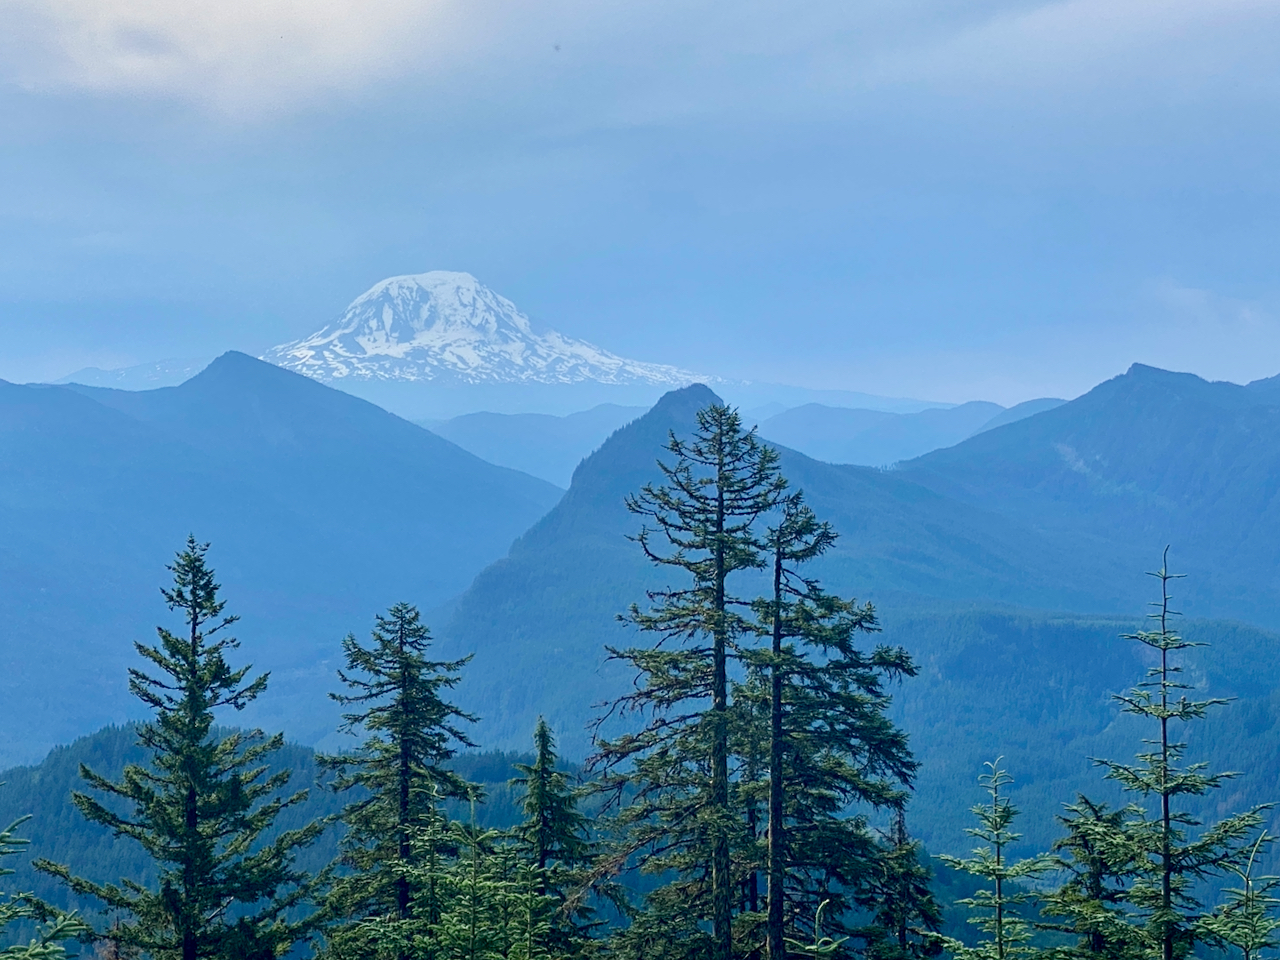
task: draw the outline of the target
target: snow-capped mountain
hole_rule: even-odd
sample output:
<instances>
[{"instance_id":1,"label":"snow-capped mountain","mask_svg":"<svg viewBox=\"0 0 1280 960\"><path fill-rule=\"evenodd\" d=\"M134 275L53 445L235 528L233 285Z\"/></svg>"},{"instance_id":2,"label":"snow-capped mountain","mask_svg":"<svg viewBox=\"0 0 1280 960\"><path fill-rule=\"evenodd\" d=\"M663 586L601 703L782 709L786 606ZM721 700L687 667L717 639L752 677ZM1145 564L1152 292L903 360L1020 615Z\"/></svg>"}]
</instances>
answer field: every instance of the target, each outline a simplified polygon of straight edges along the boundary
<instances>
[{"instance_id":1,"label":"snow-capped mountain","mask_svg":"<svg viewBox=\"0 0 1280 960\"><path fill-rule=\"evenodd\" d=\"M510 302L465 272L435 271L383 280L353 302L338 320L306 338L270 349L262 359L322 381L430 381L461 384L510 383L577 383L685 385L705 378L675 367L628 360L586 342L569 338L555 332L535 333L528 319Z\"/></svg>"}]
</instances>

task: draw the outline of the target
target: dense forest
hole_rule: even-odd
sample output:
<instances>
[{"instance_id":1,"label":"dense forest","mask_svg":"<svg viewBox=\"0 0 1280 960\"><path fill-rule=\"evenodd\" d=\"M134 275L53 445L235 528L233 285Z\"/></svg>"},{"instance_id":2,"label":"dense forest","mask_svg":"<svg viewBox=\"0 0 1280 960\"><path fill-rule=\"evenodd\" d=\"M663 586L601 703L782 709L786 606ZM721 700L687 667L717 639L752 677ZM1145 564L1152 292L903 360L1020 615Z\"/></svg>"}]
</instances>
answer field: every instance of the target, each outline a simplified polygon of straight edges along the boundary
<instances>
[{"instance_id":1,"label":"dense forest","mask_svg":"<svg viewBox=\"0 0 1280 960\"><path fill-rule=\"evenodd\" d=\"M1097 791L1060 798L1057 822L1025 828L1008 792L1014 776L998 756L973 771L974 797L915 794L924 759L956 749L941 726L928 748L908 739L893 704L921 670L907 642L887 642L874 606L825 590L812 565L836 546L837 532L784 473L785 461L720 403L702 408L689 437L669 436L657 481L638 486L626 500L637 526L631 545L666 586L639 591L617 615L636 630L636 646L607 648L611 663L635 679L627 692L598 708L591 755L580 768L562 764L549 723L533 726L528 756L478 753L472 716L454 693L473 663L439 654L417 607L401 602L377 616L369 638L347 637L331 697L341 709L347 748L314 755L271 733L235 727L236 713L269 694L268 677L244 663L206 545L191 537L178 553L162 596L174 619L138 650L126 683L149 717L50 758L79 768L73 808L59 824L17 821L0 836L0 853L19 865L0 911L9 957L276 958L467 960L604 957L626 960L841 957L893 960L950 955L960 960L1169 960L1220 950L1251 960L1280 944L1275 878L1261 868L1272 840L1262 807L1231 808L1233 775L1198 760L1225 699L1196 693L1200 637L1180 635L1167 551L1152 579L1153 616L1145 629L1128 633L1134 670L1127 691L1111 699L1110 755L1081 758L1096 768ZM970 802L972 850L926 850L912 829L917 817L962 815ZM989 662L988 697L1048 695L1019 688L1017 656ZM40 796L56 779L30 776L3 789L37 813L57 807ZM1062 747L1049 730L1033 745L1052 768ZM55 838L28 868L24 832ZM1047 842L1028 851L1022 832Z\"/></svg>"}]
</instances>

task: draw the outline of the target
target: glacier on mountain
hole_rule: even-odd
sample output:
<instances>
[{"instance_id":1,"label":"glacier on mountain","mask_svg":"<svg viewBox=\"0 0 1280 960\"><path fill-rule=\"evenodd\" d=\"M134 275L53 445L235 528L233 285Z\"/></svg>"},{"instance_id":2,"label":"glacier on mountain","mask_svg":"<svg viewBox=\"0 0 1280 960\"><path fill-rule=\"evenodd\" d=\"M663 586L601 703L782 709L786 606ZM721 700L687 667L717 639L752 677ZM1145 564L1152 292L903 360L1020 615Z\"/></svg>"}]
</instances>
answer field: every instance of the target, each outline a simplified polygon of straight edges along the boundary
<instances>
[{"instance_id":1,"label":"glacier on mountain","mask_svg":"<svg viewBox=\"0 0 1280 960\"><path fill-rule=\"evenodd\" d=\"M512 302L491 290L466 272L435 271L385 279L355 300L337 321L303 339L272 348L262 359L322 381L430 381L455 384L520 383L570 384L584 382L681 386L706 378L676 367L628 360L591 344L550 331L539 335Z\"/></svg>"}]
</instances>

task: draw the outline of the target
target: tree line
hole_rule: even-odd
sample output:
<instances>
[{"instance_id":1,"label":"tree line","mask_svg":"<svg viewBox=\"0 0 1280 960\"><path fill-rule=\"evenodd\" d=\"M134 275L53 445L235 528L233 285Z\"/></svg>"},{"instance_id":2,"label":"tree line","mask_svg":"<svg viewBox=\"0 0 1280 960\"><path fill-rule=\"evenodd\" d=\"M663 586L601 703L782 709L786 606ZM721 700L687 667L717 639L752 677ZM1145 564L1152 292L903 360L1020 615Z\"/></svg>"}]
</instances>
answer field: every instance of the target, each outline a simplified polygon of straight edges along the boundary
<instances>
[{"instance_id":1,"label":"tree line","mask_svg":"<svg viewBox=\"0 0 1280 960\"><path fill-rule=\"evenodd\" d=\"M239 645L206 550L193 536L175 558L163 596L178 625L137 646L142 665L129 670L129 689L151 712L137 733L149 759L112 780L82 766L85 789L72 797L85 819L139 844L156 866L156 883L91 881L69 864L35 863L101 908L90 917L67 914L25 894L0 900L0 927L37 924L34 937L0 950L0 957L56 960L81 946L101 958L258 960L309 955L330 960L526 960L599 957L620 960L776 960L822 956L906 960L950 954L959 960L1182 960L1202 948L1231 949L1251 960L1277 945L1273 892L1280 880L1258 873L1270 840L1260 807L1203 825L1187 812L1185 800L1217 789L1231 776L1185 760L1184 729L1225 702L1194 699L1177 659L1193 643L1174 631L1167 555L1153 627L1129 637L1151 652L1153 667L1118 705L1151 727L1132 762L1094 760L1132 801L1117 807L1080 795L1060 815L1063 837L1044 855L1010 860L1017 812L1006 794L1011 775L995 760L980 779L989 799L973 808L975 851L942 860L972 878L972 937L944 936L927 859L907 828L907 805L917 767L906 734L889 719L890 686L917 673L907 650L873 642L878 625L873 605L831 594L809 571L837 537L781 473L777 453L744 429L735 409L715 404L702 410L690 438L670 436L658 481L627 500L642 524L634 540L650 561L671 572L676 585L649 593L620 617L653 641L607 652L636 672L633 689L602 710L583 775L572 779L558 761L553 732L539 720L531 762L517 767L523 822L500 832L447 812L484 802L483 791L451 768L476 719L451 701L469 660L433 660L430 634L415 606L400 602L378 617L368 643L347 636L335 694L352 749L318 758L327 788L347 799L340 815L288 831L277 828L280 813L306 799L270 761L283 736L214 726L264 693L269 679L231 661ZM298 870L295 857L331 827L341 832L340 857L318 873ZM1203 903L1205 879L1235 877L1220 904ZM0 835L0 857L21 851L17 823ZM741 594L742 582L768 585L759 596Z\"/></svg>"}]
</instances>

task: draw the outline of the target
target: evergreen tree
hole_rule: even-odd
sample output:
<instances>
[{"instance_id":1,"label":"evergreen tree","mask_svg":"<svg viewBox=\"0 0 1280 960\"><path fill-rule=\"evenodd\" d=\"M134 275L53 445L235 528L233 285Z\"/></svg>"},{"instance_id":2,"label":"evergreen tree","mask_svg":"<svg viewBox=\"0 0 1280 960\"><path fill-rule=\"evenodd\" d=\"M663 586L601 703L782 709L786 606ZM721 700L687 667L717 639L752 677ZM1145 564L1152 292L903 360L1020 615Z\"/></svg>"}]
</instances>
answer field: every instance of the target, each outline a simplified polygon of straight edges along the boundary
<instances>
[{"instance_id":1,"label":"evergreen tree","mask_svg":"<svg viewBox=\"0 0 1280 960\"><path fill-rule=\"evenodd\" d=\"M1157 805L1154 815L1135 804L1107 842L1111 848L1124 850L1136 862L1125 899L1132 914L1131 921L1152 960L1173 960L1189 955L1199 934L1202 905L1193 886L1196 881L1234 869L1248 858L1249 840L1263 824L1257 809L1228 817L1190 835L1202 823L1181 806L1185 799L1217 789L1234 773L1211 774L1206 763L1183 763L1186 743L1178 739L1175 726L1206 718L1210 709L1229 702L1221 699L1190 700L1185 693L1193 687L1179 680L1183 668L1173 662L1172 655L1198 645L1173 631L1170 584L1180 576L1168 573L1167 547L1160 570L1152 574L1161 582L1161 596L1151 617L1158 629L1126 635L1158 655L1158 663L1148 671L1147 678L1126 694L1116 696L1124 711L1152 722L1159 733L1131 763L1096 760L1123 789Z\"/></svg>"},{"instance_id":2,"label":"evergreen tree","mask_svg":"<svg viewBox=\"0 0 1280 960\"><path fill-rule=\"evenodd\" d=\"M265 690L267 675L248 680L250 666L234 669L225 657L240 644L223 632L237 620L225 614L213 570L206 564L207 547L190 538L172 566L173 587L161 590L169 609L182 613L181 632L158 628L159 645L135 644L154 672L130 668L130 691L154 712L155 719L138 727L139 742L151 755L147 766L129 765L118 783L82 767L81 775L92 788L131 809L125 815L82 792L72 799L85 817L139 843L158 865L158 890L125 878L120 885L98 884L73 876L69 867L41 861L36 866L63 879L77 893L90 895L128 918L114 926L109 937L124 950L136 950L156 960L260 960L281 956L310 932L313 921L293 919L311 889L307 878L291 866L295 852L319 836L321 824L270 836L281 811L304 800L305 790L281 798L288 771L268 776L266 762L284 744L280 734L265 738L260 731L221 733L214 731L215 712L225 707L240 710Z\"/></svg>"},{"instance_id":3,"label":"evergreen tree","mask_svg":"<svg viewBox=\"0 0 1280 960\"><path fill-rule=\"evenodd\" d=\"M0 934L9 937L8 928L16 923L37 924L36 934L26 943L16 943L0 950L0 960L61 960L68 955L64 943L89 935L92 931L78 917L54 909L28 894L9 894L0 899ZM0 832L0 858L17 855L30 842L17 836L16 831L30 817L23 817ZM13 875L14 870L0 867L0 877Z\"/></svg>"},{"instance_id":4,"label":"evergreen tree","mask_svg":"<svg viewBox=\"0 0 1280 960\"><path fill-rule=\"evenodd\" d=\"M1059 819L1067 831L1067 835L1054 843L1053 852L1056 867L1065 872L1066 878L1058 887L1043 896L1043 914L1050 919L1038 925L1044 929L1072 935L1077 939L1069 947L1056 949L1054 953L1079 958L1092 957L1101 960L1130 960L1142 956L1142 939L1132 927L1127 910L1127 891L1139 864L1134 847L1125 840L1126 823L1137 811L1133 809L1112 810L1081 795Z\"/></svg>"},{"instance_id":5,"label":"evergreen tree","mask_svg":"<svg viewBox=\"0 0 1280 960\"><path fill-rule=\"evenodd\" d=\"M932 872L921 859L923 847L908 835L904 810L895 813L893 826L884 838L876 872L869 884L869 901L874 907L873 925L862 934L867 938L866 956L875 960L916 960L937 955L942 948L938 933L942 920L941 910L930 888Z\"/></svg>"},{"instance_id":6,"label":"evergreen tree","mask_svg":"<svg viewBox=\"0 0 1280 960\"><path fill-rule=\"evenodd\" d=\"M777 469L777 454L743 429L737 412L719 404L698 411L695 435L687 442L672 435L666 448L675 460L659 464L666 482L647 486L627 506L647 521L636 539L650 561L690 576L688 587L650 592L651 610L632 606L628 621L663 638L654 648L610 649L611 655L636 667L642 679L634 693L615 702L614 711L637 711L649 719L643 731L600 742L593 763L604 771L601 785L617 799L630 787L631 799L617 820L631 839L622 857L634 852L650 872L674 871L687 911L704 911L711 923L713 960L729 960L732 954L733 877L731 848L742 841L743 827L730 802L729 711L729 663L734 642L749 627L728 584L733 573L762 566L761 548L752 528L758 518L776 506L786 486Z\"/></svg>"},{"instance_id":7,"label":"evergreen tree","mask_svg":"<svg viewBox=\"0 0 1280 960\"><path fill-rule=\"evenodd\" d=\"M442 946L442 956L448 960L497 960L514 939L508 926L510 893L509 879L498 866L495 847L501 835L496 831L480 829L475 825L474 808L470 826L455 825L459 841L459 856L453 865L454 881L444 912L438 924L438 938Z\"/></svg>"},{"instance_id":8,"label":"evergreen tree","mask_svg":"<svg viewBox=\"0 0 1280 960\"><path fill-rule=\"evenodd\" d=\"M1275 907L1280 901L1273 895L1280 886L1280 877L1270 876L1254 877L1253 872L1260 849L1272 840L1269 834L1264 832L1259 835L1243 865L1232 864L1231 869L1239 877L1241 886L1225 890L1226 900L1211 914L1201 919L1199 925L1201 938L1216 945L1229 945L1241 951L1243 960L1255 960L1259 951L1280 946L1280 920L1275 917Z\"/></svg>"},{"instance_id":9,"label":"evergreen tree","mask_svg":"<svg viewBox=\"0 0 1280 960\"><path fill-rule=\"evenodd\" d=\"M1048 872L1054 864L1046 857L1039 856L1011 862L1007 858L1007 847L1022 836L1010 829L1019 812L1001 790L1013 781L998 758L978 780L989 794L989 802L971 808L980 825L965 831L984 843L968 859L944 855L940 858L950 866L988 883L992 886L958 902L975 913L969 920L988 937L973 948L948 937L945 942L959 960L1017 960L1035 955L1036 951L1029 944L1034 929L1019 913L1018 908L1034 898L1026 883Z\"/></svg>"},{"instance_id":10,"label":"evergreen tree","mask_svg":"<svg viewBox=\"0 0 1280 960\"><path fill-rule=\"evenodd\" d=\"M326 906L339 923L328 935L330 952L336 957L363 956L370 931L376 929L384 951L388 943L401 942L407 946L387 955L407 959L412 930L417 930L414 903L425 895L433 911L438 909L432 889L417 886L415 878L428 885L434 881L414 869L424 855L429 859L439 854L434 848L423 849L423 840L434 842L442 837L438 807L443 800L474 797L476 789L445 766L460 746L473 746L460 724L475 720L445 699L445 693L459 682L459 672L469 660L433 661L426 656L432 638L414 606L399 602L377 618L369 648L350 635L343 642L346 667L338 674L351 693L330 694L339 703L356 709L344 715L343 730L363 738L354 752L318 758L336 774L333 786L338 791L355 790L356 798L344 808L340 818L345 827L342 862L349 872L335 881ZM403 935L390 932L397 924L407 924ZM369 926L369 918L380 918L379 926Z\"/></svg>"},{"instance_id":11,"label":"evergreen tree","mask_svg":"<svg viewBox=\"0 0 1280 960\"><path fill-rule=\"evenodd\" d=\"M530 868L536 896L550 898L557 906L558 921L549 923L548 935L560 953L568 954L582 931L572 921L586 918L590 913L582 906L579 890L587 881L586 871L593 859L593 845L587 837L588 819L577 808L579 792L570 787L566 774L558 769L553 733L543 718L539 718L534 734L535 758L533 764L516 764L521 775L510 782L524 791L521 804L526 819L513 830L516 847Z\"/></svg>"},{"instance_id":12,"label":"evergreen tree","mask_svg":"<svg viewBox=\"0 0 1280 960\"><path fill-rule=\"evenodd\" d=\"M850 906L861 901L873 910L881 905L886 854L868 828L863 811L901 812L916 767L903 732L887 718L886 682L916 674L914 665L904 649L879 646L869 653L858 649L857 637L879 630L873 607L827 594L816 580L801 573L799 566L825 553L837 539L832 528L818 519L798 492L784 498L779 522L763 538L772 560L773 596L756 601L757 631L771 639L769 650L744 650L749 679L733 691L745 737L766 742L768 814L766 870L768 877L767 947L770 958L786 957L786 938L804 928L824 902L829 922L841 931ZM750 778L744 778L739 789L750 791ZM764 728L755 718L768 717ZM740 751L751 757L750 745Z\"/></svg>"}]
</instances>

